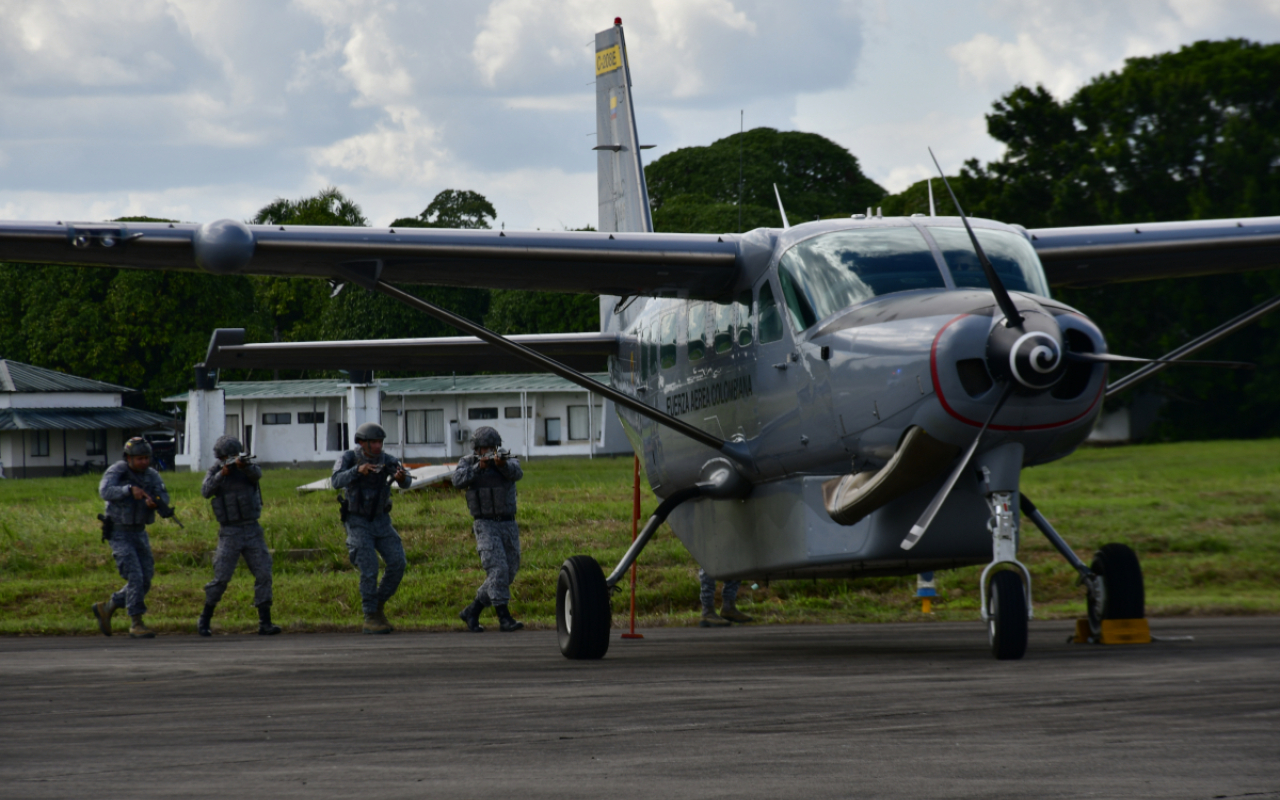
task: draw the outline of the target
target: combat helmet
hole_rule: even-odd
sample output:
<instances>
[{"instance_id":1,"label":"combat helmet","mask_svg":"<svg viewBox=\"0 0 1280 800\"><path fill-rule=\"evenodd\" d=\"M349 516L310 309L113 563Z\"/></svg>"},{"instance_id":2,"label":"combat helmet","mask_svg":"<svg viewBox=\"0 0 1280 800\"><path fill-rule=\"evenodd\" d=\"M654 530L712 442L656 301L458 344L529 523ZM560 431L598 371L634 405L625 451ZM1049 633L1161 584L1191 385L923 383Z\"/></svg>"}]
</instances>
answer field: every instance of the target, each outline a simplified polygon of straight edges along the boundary
<instances>
[{"instance_id":1,"label":"combat helmet","mask_svg":"<svg viewBox=\"0 0 1280 800\"><path fill-rule=\"evenodd\" d=\"M378 441L385 440L387 435L384 429L376 423L372 422L367 422L360 425L357 429L354 438L355 442L359 443L363 441Z\"/></svg>"},{"instance_id":2,"label":"combat helmet","mask_svg":"<svg viewBox=\"0 0 1280 800\"><path fill-rule=\"evenodd\" d=\"M242 444L236 437L228 435L222 435L214 442L214 453L216 457L224 459L240 454L243 450Z\"/></svg>"},{"instance_id":3,"label":"combat helmet","mask_svg":"<svg viewBox=\"0 0 1280 800\"><path fill-rule=\"evenodd\" d=\"M493 428L489 426L483 426L476 429L473 434L473 448L477 450L489 448L499 448L502 443L501 435Z\"/></svg>"},{"instance_id":4,"label":"combat helmet","mask_svg":"<svg viewBox=\"0 0 1280 800\"><path fill-rule=\"evenodd\" d=\"M152 456L153 452L151 444L144 437L131 437L125 444L123 450L123 454L125 458L132 456Z\"/></svg>"}]
</instances>

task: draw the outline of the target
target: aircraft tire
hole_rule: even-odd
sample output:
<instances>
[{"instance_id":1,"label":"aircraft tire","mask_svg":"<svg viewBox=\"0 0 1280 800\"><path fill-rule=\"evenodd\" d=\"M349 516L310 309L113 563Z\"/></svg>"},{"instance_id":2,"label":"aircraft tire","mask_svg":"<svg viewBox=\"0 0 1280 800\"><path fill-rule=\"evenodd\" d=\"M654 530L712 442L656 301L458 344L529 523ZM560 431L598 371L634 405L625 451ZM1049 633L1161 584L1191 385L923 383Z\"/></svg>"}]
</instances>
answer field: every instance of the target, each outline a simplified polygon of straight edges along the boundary
<instances>
[{"instance_id":1,"label":"aircraft tire","mask_svg":"<svg viewBox=\"0 0 1280 800\"><path fill-rule=\"evenodd\" d=\"M999 660L1020 660L1026 652L1028 637L1027 602L1025 588L1021 577L1013 571L1003 570L993 574L988 591L988 626L990 643L994 657Z\"/></svg>"},{"instance_id":2,"label":"aircraft tire","mask_svg":"<svg viewBox=\"0 0 1280 800\"><path fill-rule=\"evenodd\" d=\"M602 659L609 647L609 634L612 620L610 596L602 569L594 558L584 555L570 557L561 567L557 584L556 607L558 640L562 654L567 658L577 660Z\"/></svg>"},{"instance_id":3,"label":"aircraft tire","mask_svg":"<svg viewBox=\"0 0 1280 800\"><path fill-rule=\"evenodd\" d=\"M1117 543L1109 543L1101 547L1096 553L1091 565L1092 572L1101 578L1103 586L1102 597L1089 596L1087 600L1088 616L1091 630L1095 634L1099 633L1102 619L1141 619L1145 617L1145 596L1144 581L1138 558L1132 549L1125 545Z\"/></svg>"}]
</instances>

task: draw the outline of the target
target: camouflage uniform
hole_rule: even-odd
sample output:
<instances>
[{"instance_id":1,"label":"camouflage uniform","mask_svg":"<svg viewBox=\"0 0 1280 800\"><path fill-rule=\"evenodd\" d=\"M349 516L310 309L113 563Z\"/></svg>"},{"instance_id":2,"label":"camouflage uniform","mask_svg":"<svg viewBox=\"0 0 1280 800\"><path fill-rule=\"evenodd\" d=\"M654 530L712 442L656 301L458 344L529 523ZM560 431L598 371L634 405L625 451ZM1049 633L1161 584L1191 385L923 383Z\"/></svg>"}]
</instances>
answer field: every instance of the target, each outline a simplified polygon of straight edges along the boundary
<instances>
[{"instance_id":1,"label":"camouflage uniform","mask_svg":"<svg viewBox=\"0 0 1280 800\"><path fill-rule=\"evenodd\" d=\"M698 573L701 588L700 593L701 604L704 610L714 610L715 606L714 602L716 581L707 574L700 566ZM741 584L741 580L724 581L722 595L723 603L733 607Z\"/></svg>"},{"instance_id":2,"label":"camouflage uniform","mask_svg":"<svg viewBox=\"0 0 1280 800\"><path fill-rule=\"evenodd\" d=\"M207 606L215 606L220 601L242 554L255 580L254 607L272 604L272 557L266 545L264 532L258 521L261 515L262 503L259 485L263 470L255 464L247 463L241 467L232 467L224 478L221 463L211 466L202 485L202 496L211 500L214 514L220 524L217 546L214 557L214 578L205 587Z\"/></svg>"},{"instance_id":3,"label":"camouflage uniform","mask_svg":"<svg viewBox=\"0 0 1280 800\"><path fill-rule=\"evenodd\" d=\"M113 607L126 608L128 615L137 616L146 613L145 596L149 591L154 573L154 561L145 527L155 522L156 510L148 507L145 500L133 498L132 486L137 485L154 498L169 505L169 495L159 473L151 467L140 473L132 472L126 461L120 460L106 470L100 482L99 494L106 503L105 515L113 521L113 530L109 541L119 573L126 581L125 586L113 594L110 602Z\"/></svg>"},{"instance_id":4,"label":"camouflage uniform","mask_svg":"<svg viewBox=\"0 0 1280 800\"><path fill-rule=\"evenodd\" d=\"M501 467L494 463L484 470L478 467L479 459L475 454L460 459L452 479L454 487L466 489L467 508L475 519L473 527L482 566L488 575L477 592L475 600L479 607L506 606L510 599L509 585L514 581L520 565L519 527L515 520L517 508L517 489L515 483L524 476L517 459L509 457Z\"/></svg>"},{"instance_id":5,"label":"camouflage uniform","mask_svg":"<svg viewBox=\"0 0 1280 800\"><path fill-rule=\"evenodd\" d=\"M396 593L407 565L402 542L390 519L391 502L390 480L401 468L400 461L384 451L375 458L367 458L360 447L344 452L335 463L331 480L332 487L344 491L347 507L345 526L350 561L360 570L360 589L363 610L366 616L377 613L380 605L386 602ZM381 471L362 476L357 469L366 462L381 466ZM378 583L378 555L386 562L382 582ZM407 488L413 480L407 473L400 487Z\"/></svg>"}]
</instances>

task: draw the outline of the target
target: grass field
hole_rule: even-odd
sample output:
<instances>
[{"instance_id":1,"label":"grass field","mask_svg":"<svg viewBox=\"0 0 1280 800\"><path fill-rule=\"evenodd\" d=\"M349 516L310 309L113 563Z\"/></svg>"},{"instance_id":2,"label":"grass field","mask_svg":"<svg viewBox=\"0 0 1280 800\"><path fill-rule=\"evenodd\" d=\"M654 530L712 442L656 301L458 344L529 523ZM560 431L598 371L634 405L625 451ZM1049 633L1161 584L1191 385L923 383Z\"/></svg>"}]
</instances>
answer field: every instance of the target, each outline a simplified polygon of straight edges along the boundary
<instances>
[{"instance_id":1,"label":"grass field","mask_svg":"<svg viewBox=\"0 0 1280 800\"><path fill-rule=\"evenodd\" d=\"M1149 615L1280 614L1280 440L1171 444L1083 450L1063 461L1024 472L1022 486L1086 562L1097 547L1110 541L1129 543L1143 559ZM0 481L0 634L96 634L87 609L122 584L98 528L97 476ZM512 609L532 627L554 627L554 587L560 564L573 553L592 553L609 569L630 542L631 459L540 459L526 465L520 500L524 563L513 593ZM274 470L264 477L264 529L276 553L274 617L290 631L357 630L361 619L356 574L349 564L332 492L297 495L294 487L324 476L322 471ZM409 571L388 613L399 629L462 629L456 615L483 579L462 496L449 486L397 497L393 518L408 551ZM977 619L977 567L938 574L940 597L931 616L921 615L913 577L854 580L777 582L754 590L744 584L739 605L763 622L858 622ZM149 529L158 570L149 598L148 624L164 632L194 632L218 528L207 503L199 497L199 474L165 474L185 531L164 520ZM642 555L637 599L641 626L696 624L698 611L696 565L665 526ZM1039 618L1080 616L1085 606L1074 572L1026 522L1022 556L1033 572L1033 598ZM252 579L241 564L215 619L215 630L253 631ZM291 561L282 555L293 550L320 550L319 557ZM615 600L615 625L624 625L627 606L622 597ZM656 503L647 490L642 505L647 515Z\"/></svg>"}]
</instances>

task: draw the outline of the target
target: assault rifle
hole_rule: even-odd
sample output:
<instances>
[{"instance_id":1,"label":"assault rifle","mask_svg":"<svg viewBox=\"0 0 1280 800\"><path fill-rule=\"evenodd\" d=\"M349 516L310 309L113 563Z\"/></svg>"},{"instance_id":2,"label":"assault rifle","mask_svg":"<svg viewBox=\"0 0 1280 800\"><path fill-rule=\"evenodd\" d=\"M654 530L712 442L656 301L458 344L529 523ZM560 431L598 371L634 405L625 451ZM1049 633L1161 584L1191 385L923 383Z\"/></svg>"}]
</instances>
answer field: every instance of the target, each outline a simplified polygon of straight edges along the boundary
<instances>
[{"instance_id":1,"label":"assault rifle","mask_svg":"<svg viewBox=\"0 0 1280 800\"><path fill-rule=\"evenodd\" d=\"M220 460L217 465L221 468L226 468L230 467L237 468L243 468L251 464L256 460L256 456L248 454L242 453L232 457Z\"/></svg>"},{"instance_id":2,"label":"assault rifle","mask_svg":"<svg viewBox=\"0 0 1280 800\"><path fill-rule=\"evenodd\" d=\"M163 518L170 519L174 522L181 528L185 529L185 525L177 518L175 509L170 505L158 497L154 497L145 490L141 485L131 479L127 484L131 487L135 487L142 491L145 500L155 505L158 514Z\"/></svg>"}]
</instances>

